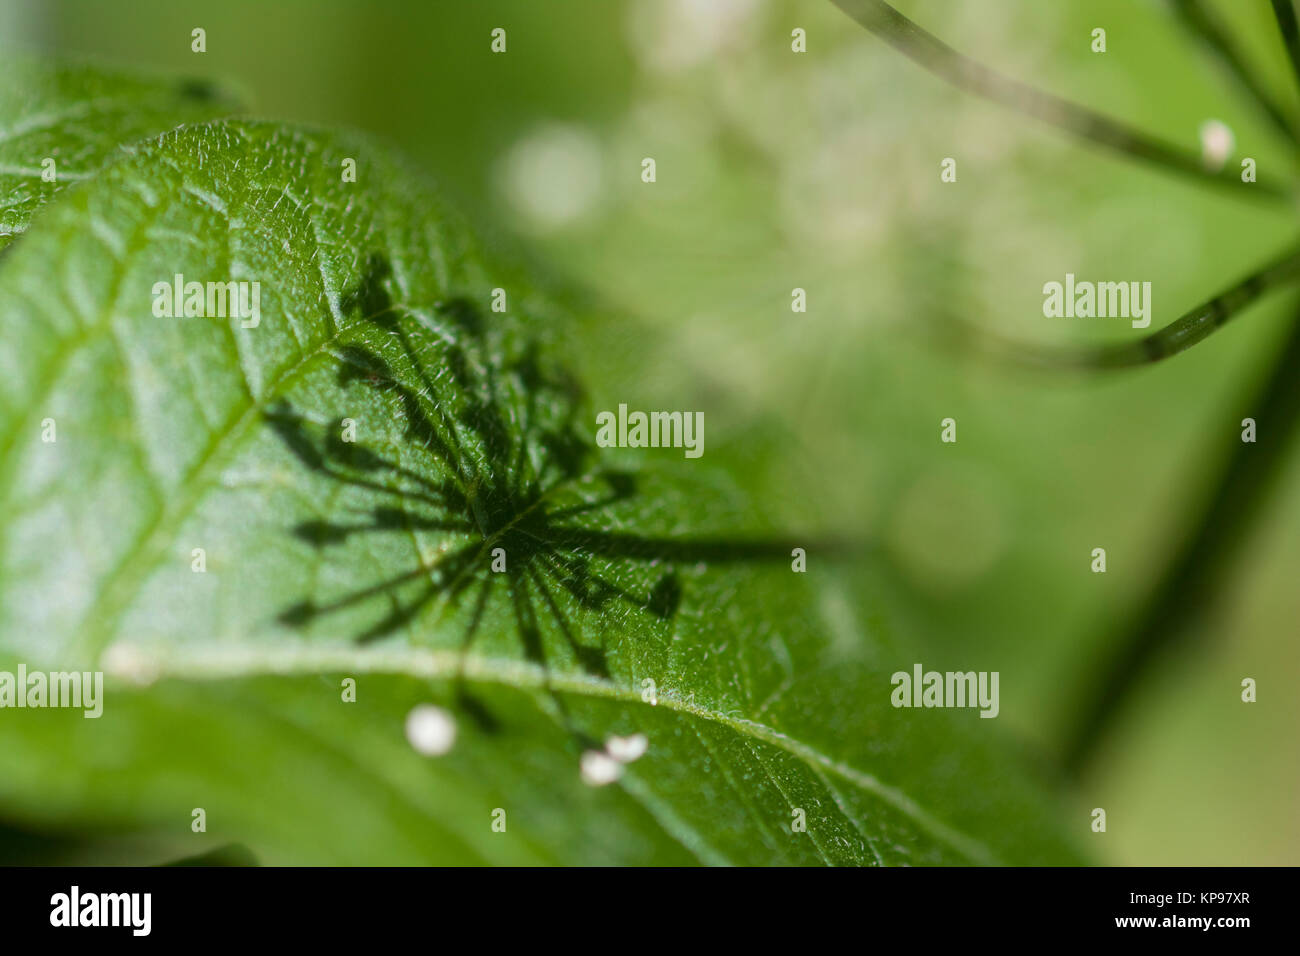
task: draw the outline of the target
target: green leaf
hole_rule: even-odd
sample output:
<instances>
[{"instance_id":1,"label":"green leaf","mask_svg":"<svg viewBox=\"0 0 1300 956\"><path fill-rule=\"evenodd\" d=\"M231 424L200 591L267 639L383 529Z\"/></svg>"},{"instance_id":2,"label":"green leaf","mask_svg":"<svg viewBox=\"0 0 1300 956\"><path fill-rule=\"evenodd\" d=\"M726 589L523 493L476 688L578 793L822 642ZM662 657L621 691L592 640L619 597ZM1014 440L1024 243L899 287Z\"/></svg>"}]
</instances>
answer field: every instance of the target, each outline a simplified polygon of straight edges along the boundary
<instances>
[{"instance_id":1,"label":"green leaf","mask_svg":"<svg viewBox=\"0 0 1300 956\"><path fill-rule=\"evenodd\" d=\"M0 711L0 815L27 830L147 837L160 863L236 843L266 863L1058 863L1078 860L1053 790L975 710L894 709L889 674L923 660L922 650L890 631L873 606L874 561L852 543L748 508L742 478L672 450L598 450L593 415L564 345L578 326L520 270L501 267L413 173L364 140L269 123L221 120L178 128L132 149L41 211L0 265L0 442L0 669L102 667L109 676L102 718L60 709ZM156 315L156 285L184 280L260 282L260 321ZM439 757L417 754L403 729L414 708L432 702L453 717L455 743ZM615 737L644 735L647 750L603 786L581 769ZM791 570L792 548L808 550L808 573ZM190 834L193 809L206 811L207 834ZM507 311L491 311L496 288L506 291ZM356 702L343 700L344 678L356 680ZM357 182L340 175L346 159L356 160Z\"/></svg>"},{"instance_id":2,"label":"green leaf","mask_svg":"<svg viewBox=\"0 0 1300 956\"><path fill-rule=\"evenodd\" d=\"M231 95L204 81L190 79L161 82L122 72L110 72L83 66L68 66L57 69L44 68L19 56L0 59L0 251L25 230L37 209L65 187L89 178L133 149L133 145L182 124L229 114L235 105Z\"/></svg>"}]
</instances>

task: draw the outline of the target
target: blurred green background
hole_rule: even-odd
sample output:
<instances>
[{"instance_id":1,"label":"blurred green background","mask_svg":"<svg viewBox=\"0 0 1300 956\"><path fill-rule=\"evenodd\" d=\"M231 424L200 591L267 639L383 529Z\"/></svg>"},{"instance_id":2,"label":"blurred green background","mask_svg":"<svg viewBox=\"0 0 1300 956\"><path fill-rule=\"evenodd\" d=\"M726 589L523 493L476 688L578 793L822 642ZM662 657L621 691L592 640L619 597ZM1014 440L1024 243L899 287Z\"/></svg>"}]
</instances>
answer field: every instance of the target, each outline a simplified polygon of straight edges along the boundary
<instances>
[{"instance_id":1,"label":"blurred green background","mask_svg":"<svg viewBox=\"0 0 1300 956\"><path fill-rule=\"evenodd\" d=\"M604 306L575 347L597 403L710 409L710 457L755 475L758 489L787 513L867 529L881 556L871 582L887 628L916 642L927 667L1000 670L1003 721L1047 760L1060 748L1077 679L1142 604L1251 410L1250 400L1295 312L1296 294L1274 296L1215 337L1163 365L1103 376L1015 374L935 341L936 320L956 316L1035 343L1130 338L1126 323L1043 319L1041 284L1064 276L1151 280L1158 327L1283 249L1293 239L1295 211L1216 194L1089 148L940 83L824 3L762 0L410 0L132 0L0 0L0 46L216 78L243 90L260 116L369 130L400 147L468 214L528 251L556 275L598 294ZM1300 621L1300 477L1293 454L1198 635L1147 673L1075 791L1082 829L1093 806L1107 808L1109 829L1089 843L1099 861L1126 864L1298 864L1300 851L1296 621ZM1297 159L1223 79L1159 1L899 0L902 10L977 60L1197 150L1201 122L1222 119L1263 176L1294 179ZM1217 4L1281 99L1297 108L1295 89L1264 0ZM958 183L939 184L939 161L958 159ZM1107 548L1108 574L1089 573L1091 548ZM939 443L939 421L957 419L958 444ZM1241 678L1259 681L1258 703L1240 702ZM489 52L492 28L507 29L507 55ZM640 183L641 159L657 159L657 184ZM1090 31L1107 28L1108 52L1091 53ZM807 314L790 312L793 287L808 291ZM808 53L791 53L790 30L806 29ZM207 53L190 52L193 28L207 30Z\"/></svg>"}]
</instances>

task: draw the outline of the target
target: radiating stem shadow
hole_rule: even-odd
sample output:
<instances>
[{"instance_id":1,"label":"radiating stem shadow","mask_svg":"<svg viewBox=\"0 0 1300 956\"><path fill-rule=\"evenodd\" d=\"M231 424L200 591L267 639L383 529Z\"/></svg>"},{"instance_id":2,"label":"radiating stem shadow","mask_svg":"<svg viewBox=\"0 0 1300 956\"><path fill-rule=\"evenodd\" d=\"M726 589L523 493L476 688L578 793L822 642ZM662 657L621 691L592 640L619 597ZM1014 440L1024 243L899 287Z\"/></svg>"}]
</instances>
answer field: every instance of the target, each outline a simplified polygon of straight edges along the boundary
<instances>
[{"instance_id":1,"label":"radiating stem shadow","mask_svg":"<svg viewBox=\"0 0 1300 956\"><path fill-rule=\"evenodd\" d=\"M578 428L582 391L565 369L545 362L535 342L496 334L471 303L460 298L436 305L437 316L415 315L395 304L388 293L389 264L372 254L360 286L342 300L342 311L359 317L356 336L338 352L337 380L341 386L363 385L385 399L405 426L401 447L379 449L344 437L343 420L315 421L283 399L264 414L268 425L302 466L346 488L365 504L343 508L344 516L302 521L289 530L301 541L323 551L362 536L441 534L447 537L438 556L327 601L303 600L283 610L280 621L296 629L386 596L390 610L353 637L358 643L372 643L467 604L469 611L460 649L466 654L484 624L493 595L502 591L524 656L548 673L543 626L566 645L584 672L609 677L604 645L591 646L569 612L604 611L616 603L663 622L676 616L684 593L677 566L787 560L796 546L827 556L850 556L858 551L851 542L722 536L674 537L607 529L605 514L640 494L637 474L601 465L589 437ZM643 593L620 580L619 566L639 566L635 580L654 579ZM433 334L412 334L421 325Z\"/></svg>"}]
</instances>

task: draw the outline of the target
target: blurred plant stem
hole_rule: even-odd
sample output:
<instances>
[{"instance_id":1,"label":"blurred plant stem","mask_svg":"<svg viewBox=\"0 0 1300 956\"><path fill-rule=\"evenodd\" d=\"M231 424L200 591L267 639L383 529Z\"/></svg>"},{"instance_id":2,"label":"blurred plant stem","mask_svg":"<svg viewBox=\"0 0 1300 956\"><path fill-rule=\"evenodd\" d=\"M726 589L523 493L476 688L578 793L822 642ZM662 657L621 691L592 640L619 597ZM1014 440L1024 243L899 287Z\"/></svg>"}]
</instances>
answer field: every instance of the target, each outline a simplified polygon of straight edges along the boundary
<instances>
[{"instance_id":1,"label":"blurred plant stem","mask_svg":"<svg viewBox=\"0 0 1300 956\"><path fill-rule=\"evenodd\" d=\"M1290 185L1258 178L1252 189L1242 190L1237 170L1227 167L1217 170L1207 167L1198 153L1169 142L1082 105L1041 90L1004 75L958 52L883 0L831 0L843 12L916 63L961 90L982 97L1057 128L1085 142L1095 144L1196 183L1227 188L1236 196L1250 200L1274 201L1290 196ZM1294 49L1288 38L1288 52Z\"/></svg>"},{"instance_id":2,"label":"blurred plant stem","mask_svg":"<svg viewBox=\"0 0 1300 956\"><path fill-rule=\"evenodd\" d=\"M1283 107L1268 90L1267 85L1252 66L1247 53L1243 51L1211 8L1207 7L1204 0L1169 0L1173 13L1204 45L1207 51L1217 59L1246 95L1263 113L1280 133L1292 142L1300 142L1300 135L1292 111Z\"/></svg>"},{"instance_id":3,"label":"blurred plant stem","mask_svg":"<svg viewBox=\"0 0 1300 956\"><path fill-rule=\"evenodd\" d=\"M1294 73L1298 82L1300 82L1300 25L1297 21L1293 0L1272 0L1273 9L1281 37Z\"/></svg>"},{"instance_id":4,"label":"blurred plant stem","mask_svg":"<svg viewBox=\"0 0 1300 956\"><path fill-rule=\"evenodd\" d=\"M1102 656L1075 686L1082 689L1067 712L1076 715L1064 739L1064 764L1075 773L1085 768L1154 663L1174 650L1187 649L1209 623L1222 584L1268 499L1300 421L1300 309L1263 387L1249 406L1256 423L1256 443L1233 440L1230 452L1183 539L1172 554L1159 583L1110 647L1110 656Z\"/></svg>"}]
</instances>

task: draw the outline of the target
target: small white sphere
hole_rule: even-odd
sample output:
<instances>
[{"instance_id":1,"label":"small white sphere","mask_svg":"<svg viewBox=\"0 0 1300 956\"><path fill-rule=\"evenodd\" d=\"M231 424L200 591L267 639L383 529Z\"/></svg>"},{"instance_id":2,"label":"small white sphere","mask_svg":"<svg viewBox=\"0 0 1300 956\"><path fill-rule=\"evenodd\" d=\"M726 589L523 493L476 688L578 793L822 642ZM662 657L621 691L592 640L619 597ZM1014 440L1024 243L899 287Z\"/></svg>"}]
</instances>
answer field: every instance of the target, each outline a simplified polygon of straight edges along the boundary
<instances>
[{"instance_id":1,"label":"small white sphere","mask_svg":"<svg viewBox=\"0 0 1300 956\"><path fill-rule=\"evenodd\" d=\"M1208 169L1216 171L1222 168L1232 153L1235 145L1235 138L1230 128L1220 120L1209 120L1201 125L1200 130L1203 163Z\"/></svg>"},{"instance_id":2,"label":"small white sphere","mask_svg":"<svg viewBox=\"0 0 1300 956\"><path fill-rule=\"evenodd\" d=\"M645 734L637 733L626 737L610 736L606 742L606 752L617 761L624 764L630 763L643 756L648 747L648 740Z\"/></svg>"},{"instance_id":3,"label":"small white sphere","mask_svg":"<svg viewBox=\"0 0 1300 956\"><path fill-rule=\"evenodd\" d=\"M421 704L412 709L406 718L405 731L409 743L418 753L428 756L440 756L450 751L455 741L456 733L456 722L448 711L430 704Z\"/></svg>"},{"instance_id":4,"label":"small white sphere","mask_svg":"<svg viewBox=\"0 0 1300 956\"><path fill-rule=\"evenodd\" d=\"M621 776L623 768L620 763L604 751L588 750L583 753L580 763L581 777L586 784L595 787L604 786L615 781Z\"/></svg>"}]
</instances>

